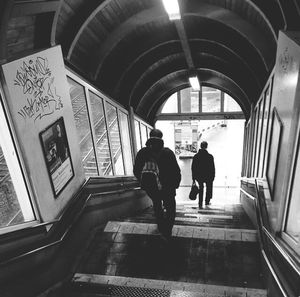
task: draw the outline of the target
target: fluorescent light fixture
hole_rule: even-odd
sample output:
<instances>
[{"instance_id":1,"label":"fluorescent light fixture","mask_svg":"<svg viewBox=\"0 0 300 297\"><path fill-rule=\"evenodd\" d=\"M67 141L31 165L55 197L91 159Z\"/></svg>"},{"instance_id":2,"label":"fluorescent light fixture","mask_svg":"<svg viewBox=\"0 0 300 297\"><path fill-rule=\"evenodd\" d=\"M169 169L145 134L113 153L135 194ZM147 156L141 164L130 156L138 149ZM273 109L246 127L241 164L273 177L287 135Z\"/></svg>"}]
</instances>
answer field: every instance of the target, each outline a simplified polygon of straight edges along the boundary
<instances>
[{"instance_id":1,"label":"fluorescent light fixture","mask_svg":"<svg viewBox=\"0 0 300 297\"><path fill-rule=\"evenodd\" d=\"M200 91L200 86L199 81L197 76L190 76L189 79L190 84L193 90L198 91Z\"/></svg>"},{"instance_id":2,"label":"fluorescent light fixture","mask_svg":"<svg viewBox=\"0 0 300 297\"><path fill-rule=\"evenodd\" d=\"M169 19L172 20L176 20L181 19L181 17L179 9L179 5L177 0L162 0L166 11L169 16Z\"/></svg>"}]
</instances>

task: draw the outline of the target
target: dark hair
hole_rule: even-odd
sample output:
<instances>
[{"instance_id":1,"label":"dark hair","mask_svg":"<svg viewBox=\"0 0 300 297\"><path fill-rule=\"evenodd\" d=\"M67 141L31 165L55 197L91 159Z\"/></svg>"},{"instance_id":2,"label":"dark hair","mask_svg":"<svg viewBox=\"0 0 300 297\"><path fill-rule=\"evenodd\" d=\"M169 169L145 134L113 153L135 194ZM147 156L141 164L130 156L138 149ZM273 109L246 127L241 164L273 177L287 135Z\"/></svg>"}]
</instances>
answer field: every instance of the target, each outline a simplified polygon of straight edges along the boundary
<instances>
[{"instance_id":1,"label":"dark hair","mask_svg":"<svg viewBox=\"0 0 300 297\"><path fill-rule=\"evenodd\" d=\"M150 131L150 137L154 137L161 138L163 137L163 134L161 130L157 129L154 129Z\"/></svg>"},{"instance_id":2,"label":"dark hair","mask_svg":"<svg viewBox=\"0 0 300 297\"><path fill-rule=\"evenodd\" d=\"M208 145L209 144L205 141L202 141L200 145L200 146L202 149L206 149Z\"/></svg>"}]
</instances>

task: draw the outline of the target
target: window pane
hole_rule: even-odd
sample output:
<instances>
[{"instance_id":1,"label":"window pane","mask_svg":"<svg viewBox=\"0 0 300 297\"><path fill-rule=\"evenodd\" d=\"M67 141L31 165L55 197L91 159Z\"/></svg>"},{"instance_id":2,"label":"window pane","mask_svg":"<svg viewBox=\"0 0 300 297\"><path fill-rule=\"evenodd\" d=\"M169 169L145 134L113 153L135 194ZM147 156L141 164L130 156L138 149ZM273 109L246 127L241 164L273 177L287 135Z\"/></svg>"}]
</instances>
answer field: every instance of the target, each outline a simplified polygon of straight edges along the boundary
<instances>
[{"instance_id":1,"label":"window pane","mask_svg":"<svg viewBox=\"0 0 300 297\"><path fill-rule=\"evenodd\" d=\"M5 115L0 104L0 228L12 226L35 220L35 218L22 173L17 157L8 127L7 125Z\"/></svg>"},{"instance_id":2,"label":"window pane","mask_svg":"<svg viewBox=\"0 0 300 297\"><path fill-rule=\"evenodd\" d=\"M248 139L249 139L248 148L247 159L248 157L247 164L247 177L250 177L251 175L252 156L253 144L252 138L254 133L253 132L253 118L251 117L249 122L248 123L249 130Z\"/></svg>"},{"instance_id":3,"label":"window pane","mask_svg":"<svg viewBox=\"0 0 300 297\"><path fill-rule=\"evenodd\" d=\"M262 177L263 175L263 169L264 159L265 149L267 126L267 121L269 106L269 97L266 93L266 95L263 100L262 108L260 117L262 118L261 121L262 121L261 136L261 142L259 152L259 158L260 158L259 162L258 173L258 177Z\"/></svg>"},{"instance_id":4,"label":"window pane","mask_svg":"<svg viewBox=\"0 0 300 297\"><path fill-rule=\"evenodd\" d=\"M92 136L90 127L89 122L85 96L84 87L76 82L70 78L68 78L68 81L70 89L70 93L71 101L75 122L77 132L79 139L79 144L81 153L81 157L86 177L98 175L97 165L95 159L95 154L92 141Z\"/></svg>"},{"instance_id":5,"label":"window pane","mask_svg":"<svg viewBox=\"0 0 300 297\"><path fill-rule=\"evenodd\" d=\"M290 235L295 241L299 242L300 230L300 218L299 214L300 212L300 201L299 197L300 191L300 185L299 181L300 177L300 155L298 150L298 154L296 164L295 174L293 178L292 190L290 195L291 199L287 215L286 233Z\"/></svg>"},{"instance_id":6,"label":"window pane","mask_svg":"<svg viewBox=\"0 0 300 297\"><path fill-rule=\"evenodd\" d=\"M266 148L268 131L269 129L268 128L270 120L269 121L270 115L270 107L271 103L270 96L270 87L269 87L266 92L265 99L265 105L263 119L264 117L263 124L262 136L261 153L260 153L262 160L262 162L260 162L260 166L259 173L260 171L260 176L263 176L265 165L266 157L267 153Z\"/></svg>"},{"instance_id":7,"label":"window pane","mask_svg":"<svg viewBox=\"0 0 300 297\"><path fill-rule=\"evenodd\" d=\"M140 127L139 122L137 120L133 121L135 122L135 126L136 142L136 148L138 152L140 150L142 146L141 145Z\"/></svg>"},{"instance_id":8,"label":"window pane","mask_svg":"<svg viewBox=\"0 0 300 297\"><path fill-rule=\"evenodd\" d=\"M126 175L133 175L133 169L132 154L129 129L128 117L125 113L121 112L120 113L120 118L119 116L121 131L122 139L123 153L124 157L125 169Z\"/></svg>"},{"instance_id":9,"label":"window pane","mask_svg":"<svg viewBox=\"0 0 300 297\"><path fill-rule=\"evenodd\" d=\"M177 113L178 111L178 110L177 93L174 93L168 98L164 105L162 109L162 113Z\"/></svg>"},{"instance_id":10,"label":"window pane","mask_svg":"<svg viewBox=\"0 0 300 297\"><path fill-rule=\"evenodd\" d=\"M258 127L259 111L259 110L256 106L254 113L254 118L253 129L254 127L253 134L253 143L252 156L251 173L252 178L255 174L255 160L257 156L256 155L257 136Z\"/></svg>"},{"instance_id":11,"label":"window pane","mask_svg":"<svg viewBox=\"0 0 300 297\"><path fill-rule=\"evenodd\" d=\"M192 88L187 88L180 91L181 99L181 112L184 113L199 112L199 92L197 91L193 91Z\"/></svg>"},{"instance_id":12,"label":"window pane","mask_svg":"<svg viewBox=\"0 0 300 297\"><path fill-rule=\"evenodd\" d=\"M116 107L108 103L106 103L107 112L107 116L109 124L110 141L112 153L112 157L114 162L115 168L115 174L118 175L124 175L124 168L122 152L121 145L120 135L118 122L117 111Z\"/></svg>"},{"instance_id":13,"label":"window pane","mask_svg":"<svg viewBox=\"0 0 300 297\"><path fill-rule=\"evenodd\" d=\"M142 145L143 147L146 146L146 142L148 138L147 135L147 127L143 124L141 122L141 133Z\"/></svg>"},{"instance_id":14,"label":"window pane","mask_svg":"<svg viewBox=\"0 0 300 297\"><path fill-rule=\"evenodd\" d=\"M228 94L224 93L224 112L235 112L242 111L240 107L236 101L230 96Z\"/></svg>"},{"instance_id":15,"label":"window pane","mask_svg":"<svg viewBox=\"0 0 300 297\"><path fill-rule=\"evenodd\" d=\"M147 140L149 137L151 136L149 136L152 129L151 130L148 126L147 128Z\"/></svg>"},{"instance_id":16,"label":"window pane","mask_svg":"<svg viewBox=\"0 0 300 297\"><path fill-rule=\"evenodd\" d=\"M206 87L202 87L202 112L220 112L221 110L221 91L213 88Z\"/></svg>"},{"instance_id":17,"label":"window pane","mask_svg":"<svg viewBox=\"0 0 300 297\"><path fill-rule=\"evenodd\" d=\"M198 113L199 111L199 91L192 91L192 89L190 93L191 103L191 112L193 112Z\"/></svg>"},{"instance_id":18,"label":"window pane","mask_svg":"<svg viewBox=\"0 0 300 297\"><path fill-rule=\"evenodd\" d=\"M255 164L255 168L254 175L257 176L258 176L258 166L261 161L259 152L260 152L261 139L261 135L263 116L263 110L264 106L263 105L263 101L261 101L258 107L259 114L258 115L258 120L257 137L257 141L255 154L256 156Z\"/></svg>"},{"instance_id":19,"label":"window pane","mask_svg":"<svg viewBox=\"0 0 300 297\"><path fill-rule=\"evenodd\" d=\"M104 114L103 103L102 99L98 96L91 92L89 92L90 101L91 109L91 119L94 130L95 136L94 134L95 141L97 160L100 174L105 175L112 175L112 169L110 156L110 152L108 144L107 130L105 120Z\"/></svg>"}]
</instances>

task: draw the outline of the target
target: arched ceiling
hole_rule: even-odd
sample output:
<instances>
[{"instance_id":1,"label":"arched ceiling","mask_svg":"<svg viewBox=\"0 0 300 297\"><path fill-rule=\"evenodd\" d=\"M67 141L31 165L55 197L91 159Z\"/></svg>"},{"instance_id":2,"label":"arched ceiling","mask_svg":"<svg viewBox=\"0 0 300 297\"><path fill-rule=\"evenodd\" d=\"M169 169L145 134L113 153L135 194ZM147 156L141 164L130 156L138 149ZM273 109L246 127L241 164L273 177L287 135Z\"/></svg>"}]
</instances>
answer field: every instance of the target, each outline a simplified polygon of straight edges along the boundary
<instances>
[{"instance_id":1,"label":"arched ceiling","mask_svg":"<svg viewBox=\"0 0 300 297\"><path fill-rule=\"evenodd\" d=\"M299 3L295 0L179 0L182 20L170 21L163 7L161 0L44 0L37 1L5 0L0 3L1 26L0 31L0 61L4 62L32 50L38 50L52 45L61 44L66 64L90 81L109 96L127 107L131 106L138 115L151 122L164 102L172 93L188 86L188 74L192 64L203 84L223 90L238 101L247 118L250 112L251 104L257 101L274 65L276 53L278 30L300 30L300 16ZM182 38L184 32L185 44Z\"/></svg>"}]
</instances>

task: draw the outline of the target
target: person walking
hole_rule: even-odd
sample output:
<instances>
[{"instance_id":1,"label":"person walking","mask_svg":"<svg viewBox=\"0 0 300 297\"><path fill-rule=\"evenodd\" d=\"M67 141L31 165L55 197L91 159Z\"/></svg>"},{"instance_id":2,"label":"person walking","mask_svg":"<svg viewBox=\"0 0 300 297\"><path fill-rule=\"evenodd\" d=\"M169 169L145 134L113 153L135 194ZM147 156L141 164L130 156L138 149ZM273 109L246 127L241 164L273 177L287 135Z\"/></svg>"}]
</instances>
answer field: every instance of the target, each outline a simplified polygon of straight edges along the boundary
<instances>
[{"instance_id":1,"label":"person walking","mask_svg":"<svg viewBox=\"0 0 300 297\"><path fill-rule=\"evenodd\" d=\"M201 142L199 151L194 155L191 168L192 172L192 178L194 183L195 179L199 185L199 208L202 208L203 198L204 183L206 184L206 188L205 205L209 205L212 198L213 190L213 183L215 176L215 171L214 158L207 150L208 143L205 141Z\"/></svg>"},{"instance_id":2,"label":"person walking","mask_svg":"<svg viewBox=\"0 0 300 297\"><path fill-rule=\"evenodd\" d=\"M163 237L169 239L172 234L172 229L175 221L176 211L176 203L175 198L176 194L176 190L179 186L181 179L181 172L174 153L169 148L164 147L163 134L159 129L153 129L150 133L150 138L146 141L146 146L139 151L136 156L133 170L135 177L140 181L141 185L153 202L153 207L159 232L160 232ZM152 170L150 168L155 168L157 176L157 183L155 182L155 178L151 181L148 174ZM148 175L148 181L144 178ZM166 213L163 212L165 207Z\"/></svg>"}]
</instances>

